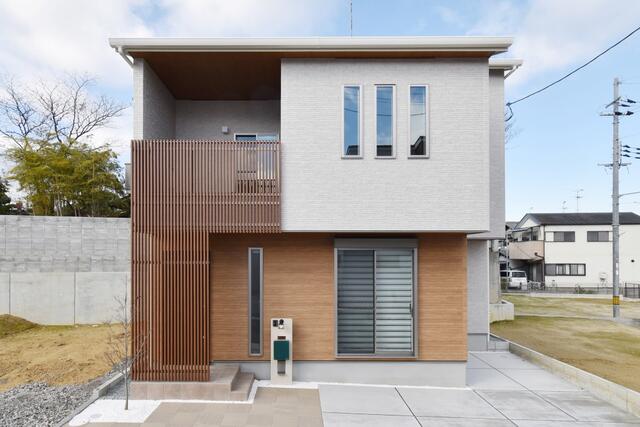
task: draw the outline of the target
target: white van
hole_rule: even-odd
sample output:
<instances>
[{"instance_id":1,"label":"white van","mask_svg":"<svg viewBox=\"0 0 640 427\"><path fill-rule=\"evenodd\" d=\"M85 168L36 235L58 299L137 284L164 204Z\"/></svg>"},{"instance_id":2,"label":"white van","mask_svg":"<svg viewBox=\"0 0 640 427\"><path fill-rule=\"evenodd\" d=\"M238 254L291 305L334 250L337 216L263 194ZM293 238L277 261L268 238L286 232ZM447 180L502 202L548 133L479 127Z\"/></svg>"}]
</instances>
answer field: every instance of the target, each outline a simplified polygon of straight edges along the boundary
<instances>
[{"instance_id":1,"label":"white van","mask_svg":"<svg viewBox=\"0 0 640 427\"><path fill-rule=\"evenodd\" d=\"M515 270L500 270L501 284L508 289L527 289L527 277L525 271Z\"/></svg>"}]
</instances>

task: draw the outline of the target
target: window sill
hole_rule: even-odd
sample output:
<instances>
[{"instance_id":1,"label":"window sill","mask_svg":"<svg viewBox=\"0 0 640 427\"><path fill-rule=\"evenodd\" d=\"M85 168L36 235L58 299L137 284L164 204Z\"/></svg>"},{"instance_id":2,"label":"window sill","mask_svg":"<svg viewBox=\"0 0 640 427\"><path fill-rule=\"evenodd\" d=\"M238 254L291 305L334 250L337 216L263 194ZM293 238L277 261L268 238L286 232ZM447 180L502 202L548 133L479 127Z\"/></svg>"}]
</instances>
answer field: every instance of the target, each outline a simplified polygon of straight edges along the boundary
<instances>
[{"instance_id":1,"label":"window sill","mask_svg":"<svg viewBox=\"0 0 640 427\"><path fill-rule=\"evenodd\" d=\"M335 359L348 360L413 360L417 359L417 355L413 354L413 355L404 354L386 355L365 354L361 354L355 355L335 355Z\"/></svg>"}]
</instances>

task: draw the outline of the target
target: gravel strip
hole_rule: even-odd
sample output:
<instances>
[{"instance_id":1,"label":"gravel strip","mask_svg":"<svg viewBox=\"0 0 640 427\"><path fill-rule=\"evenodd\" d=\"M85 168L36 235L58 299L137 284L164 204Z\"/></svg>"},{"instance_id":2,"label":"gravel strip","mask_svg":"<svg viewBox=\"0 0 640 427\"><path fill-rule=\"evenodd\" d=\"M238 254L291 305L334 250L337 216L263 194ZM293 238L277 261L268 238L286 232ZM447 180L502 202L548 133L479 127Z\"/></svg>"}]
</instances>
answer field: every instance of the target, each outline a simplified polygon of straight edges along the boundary
<instances>
[{"instance_id":1,"label":"gravel strip","mask_svg":"<svg viewBox=\"0 0 640 427\"><path fill-rule=\"evenodd\" d=\"M87 383L79 385L51 386L43 382L37 382L20 385L0 394L0 426L20 427L25 426L55 426L82 404L88 401L91 397L94 389L112 376L113 371L105 375Z\"/></svg>"}]
</instances>

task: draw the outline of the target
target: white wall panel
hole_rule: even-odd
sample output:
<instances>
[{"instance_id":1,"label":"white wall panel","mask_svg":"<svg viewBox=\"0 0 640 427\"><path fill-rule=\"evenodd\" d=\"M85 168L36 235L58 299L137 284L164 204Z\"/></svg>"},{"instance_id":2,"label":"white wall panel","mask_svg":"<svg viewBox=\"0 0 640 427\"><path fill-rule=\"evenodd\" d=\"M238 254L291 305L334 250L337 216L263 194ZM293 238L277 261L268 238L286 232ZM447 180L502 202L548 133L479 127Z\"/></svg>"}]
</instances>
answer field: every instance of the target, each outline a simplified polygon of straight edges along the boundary
<instances>
[{"instance_id":1,"label":"white wall panel","mask_svg":"<svg viewBox=\"0 0 640 427\"><path fill-rule=\"evenodd\" d=\"M489 230L489 74L486 60L474 59L420 60L336 60L285 59L282 65L282 227L284 231L456 231L469 232ZM363 84L364 142L364 159L342 159L341 98L343 84ZM429 84L430 102L430 159L408 159L408 90L409 84ZM374 84L396 84L397 154L394 159L375 159L375 109Z\"/></svg>"}]
</instances>

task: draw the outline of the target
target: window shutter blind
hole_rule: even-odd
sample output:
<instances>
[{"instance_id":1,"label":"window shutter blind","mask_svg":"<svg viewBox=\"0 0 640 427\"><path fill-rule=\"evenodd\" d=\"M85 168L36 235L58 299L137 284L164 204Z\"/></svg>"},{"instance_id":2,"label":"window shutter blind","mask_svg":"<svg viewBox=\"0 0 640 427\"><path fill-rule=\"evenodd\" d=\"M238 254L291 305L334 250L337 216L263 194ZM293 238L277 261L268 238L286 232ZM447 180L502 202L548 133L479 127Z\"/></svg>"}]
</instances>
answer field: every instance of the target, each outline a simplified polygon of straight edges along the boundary
<instances>
[{"instance_id":1,"label":"window shutter blind","mask_svg":"<svg viewBox=\"0 0 640 427\"><path fill-rule=\"evenodd\" d=\"M374 352L374 250L340 250L338 254L337 281L338 289L337 302L338 318L338 354L370 354Z\"/></svg>"},{"instance_id":2,"label":"window shutter blind","mask_svg":"<svg viewBox=\"0 0 640 427\"><path fill-rule=\"evenodd\" d=\"M376 250L375 295L376 300L375 309L375 344L377 353L389 352L398 353L409 353L413 351L413 250Z\"/></svg>"}]
</instances>

